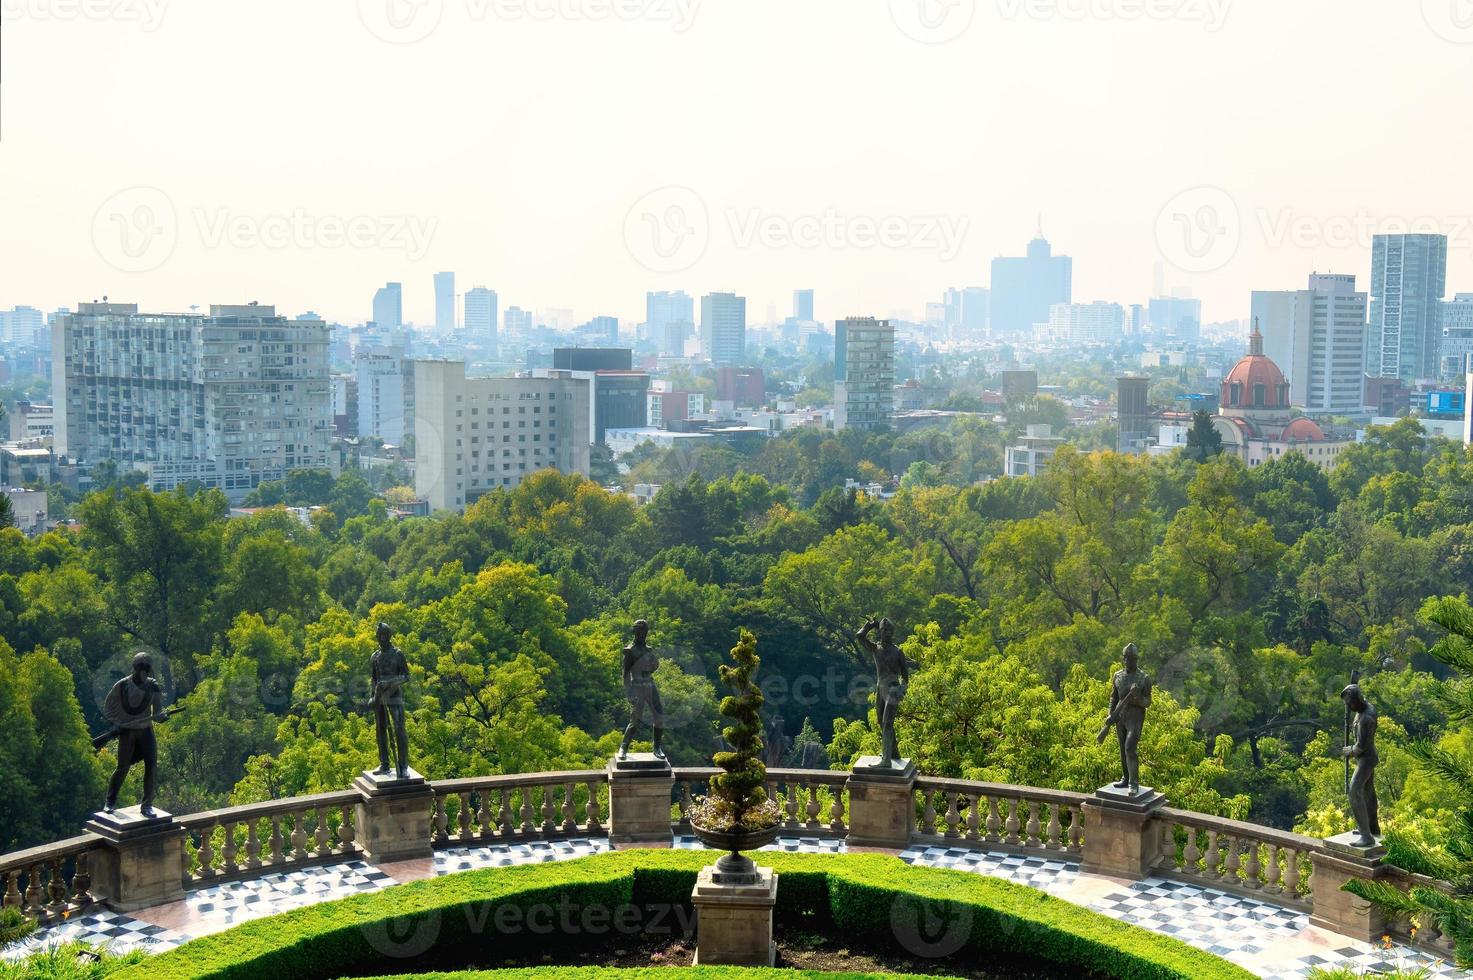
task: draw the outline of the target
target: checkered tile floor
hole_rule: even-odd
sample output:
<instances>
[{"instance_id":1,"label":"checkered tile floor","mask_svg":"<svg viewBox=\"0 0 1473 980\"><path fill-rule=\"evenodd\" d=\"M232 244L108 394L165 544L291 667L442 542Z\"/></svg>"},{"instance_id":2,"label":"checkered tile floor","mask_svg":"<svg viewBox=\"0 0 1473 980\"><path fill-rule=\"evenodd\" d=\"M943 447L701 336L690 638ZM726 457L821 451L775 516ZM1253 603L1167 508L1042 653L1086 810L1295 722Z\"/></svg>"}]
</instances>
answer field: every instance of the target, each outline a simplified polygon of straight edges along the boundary
<instances>
[{"instance_id":1,"label":"checkered tile floor","mask_svg":"<svg viewBox=\"0 0 1473 980\"><path fill-rule=\"evenodd\" d=\"M996 852L940 847L912 847L901 853L900 859L913 865L975 872L1005 879L1048 892L1058 892L1070 888L1078 877L1078 862L1074 860L1014 855Z\"/></svg>"},{"instance_id":2,"label":"checkered tile floor","mask_svg":"<svg viewBox=\"0 0 1473 980\"><path fill-rule=\"evenodd\" d=\"M1244 966L1272 980L1303 980L1314 967L1350 966L1370 976L1396 968L1428 967L1433 977L1473 980L1473 976L1404 948L1388 951L1346 940L1343 946L1314 955L1277 957L1308 927L1307 916L1260 900L1242 898L1209 888L1153 878L1114 889L1089 902L1094 911L1180 939ZM142 948L154 953L171 949L188 939L255 918L394 884L390 876L358 860L337 865L272 874L251 881L222 884L189 893L185 900L195 925L188 933L162 928L122 914L101 909L32 935L23 942L0 952L0 959L16 959L44 945L78 940L119 950ZM902 852L899 859L916 866L950 868L1002 878L1069 898L1071 889L1100 880L1081 875L1077 861L955 848L917 846ZM437 876L474 869L564 860L609 851L605 838L576 838L562 841L452 848L435 852L432 869ZM843 853L844 841L819 837L783 836L763 850L803 853ZM697 850L703 846L694 836L678 836L674 847Z\"/></svg>"}]
</instances>

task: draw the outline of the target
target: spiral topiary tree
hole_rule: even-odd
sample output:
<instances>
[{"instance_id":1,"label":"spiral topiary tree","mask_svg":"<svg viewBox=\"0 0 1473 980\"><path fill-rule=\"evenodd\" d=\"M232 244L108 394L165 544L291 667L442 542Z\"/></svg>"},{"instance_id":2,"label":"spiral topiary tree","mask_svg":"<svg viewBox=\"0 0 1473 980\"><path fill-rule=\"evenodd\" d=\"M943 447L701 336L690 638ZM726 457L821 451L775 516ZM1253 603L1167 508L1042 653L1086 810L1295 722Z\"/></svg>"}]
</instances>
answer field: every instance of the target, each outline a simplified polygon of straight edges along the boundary
<instances>
[{"instance_id":1,"label":"spiral topiary tree","mask_svg":"<svg viewBox=\"0 0 1473 980\"><path fill-rule=\"evenodd\" d=\"M733 751L716 753L714 763L725 771L711 780L711 790L721 804L721 817L729 819L728 829L763 829L774 824L772 816L764 812L766 767L762 759L763 742L760 712L765 698L751 678L760 664L754 634L743 628L738 643L730 652L736 666L722 664L719 668L720 680L734 692L722 699L719 710L732 723L723 729L723 736Z\"/></svg>"}]
</instances>

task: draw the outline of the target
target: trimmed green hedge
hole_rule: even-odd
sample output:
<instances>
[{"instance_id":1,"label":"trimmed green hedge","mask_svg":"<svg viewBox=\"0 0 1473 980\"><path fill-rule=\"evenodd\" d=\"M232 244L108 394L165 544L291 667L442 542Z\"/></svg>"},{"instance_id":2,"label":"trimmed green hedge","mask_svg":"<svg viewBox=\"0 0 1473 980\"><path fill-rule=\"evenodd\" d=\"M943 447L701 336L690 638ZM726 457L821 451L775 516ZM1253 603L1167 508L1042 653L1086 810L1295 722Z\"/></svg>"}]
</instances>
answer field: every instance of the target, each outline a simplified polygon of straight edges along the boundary
<instances>
[{"instance_id":1,"label":"trimmed green hedge","mask_svg":"<svg viewBox=\"0 0 1473 980\"><path fill-rule=\"evenodd\" d=\"M553 967L413 974L405 974L383 980L546 980L555 976L559 980L601 980L606 977L615 980L897 980L955 980L941 975L810 971L780 968L722 967L662 967L638 968L573 967Z\"/></svg>"},{"instance_id":2,"label":"trimmed green hedge","mask_svg":"<svg viewBox=\"0 0 1473 980\"><path fill-rule=\"evenodd\" d=\"M132 980L155 980L336 977L363 968L382 968L388 955L410 957L429 950L464 947L469 960L479 948L504 961L532 951L545 952L550 932L497 926L502 922L530 923L529 910L665 905L687 907L698 870L712 862L712 853L698 850L632 850L561 862L479 870L423 880L283 913L198 939L115 976ZM766 852L761 861L779 872L778 919L784 926L831 919L835 930L877 942L893 936L896 948L919 956L1013 954L1091 970L1129 980L1245 980L1253 974L1172 938L1113 920L1027 887L969 872L914 867L883 854L817 855ZM566 947L595 937L560 933L555 941ZM916 928L917 922L953 923L952 929Z\"/></svg>"}]
</instances>

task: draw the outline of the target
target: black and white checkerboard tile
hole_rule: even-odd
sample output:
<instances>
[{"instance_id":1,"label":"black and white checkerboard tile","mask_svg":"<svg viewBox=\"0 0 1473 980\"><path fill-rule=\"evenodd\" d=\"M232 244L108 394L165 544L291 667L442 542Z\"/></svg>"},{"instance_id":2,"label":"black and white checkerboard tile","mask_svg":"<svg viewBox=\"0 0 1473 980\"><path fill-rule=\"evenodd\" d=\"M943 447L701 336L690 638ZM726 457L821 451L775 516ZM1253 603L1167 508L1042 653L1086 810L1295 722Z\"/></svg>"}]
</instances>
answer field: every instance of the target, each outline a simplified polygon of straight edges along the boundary
<instances>
[{"instance_id":1,"label":"black and white checkerboard tile","mask_svg":"<svg viewBox=\"0 0 1473 980\"><path fill-rule=\"evenodd\" d=\"M1177 938L1193 946L1240 963L1261 954L1270 944L1292 937L1306 928L1308 923L1306 914L1261 901L1232 895L1219 890L1154 878L1148 878L1105 896L1090 906L1094 911Z\"/></svg>"},{"instance_id":2,"label":"black and white checkerboard tile","mask_svg":"<svg viewBox=\"0 0 1473 980\"><path fill-rule=\"evenodd\" d=\"M0 950L0 960L16 960L47 947L73 942L84 942L96 948L106 948L121 952L140 948L150 952L164 952L179 945L190 937L104 909L98 909L34 933L19 942Z\"/></svg>"},{"instance_id":3,"label":"black and white checkerboard tile","mask_svg":"<svg viewBox=\"0 0 1473 980\"><path fill-rule=\"evenodd\" d=\"M439 875L490 867L500 867L571 859L605 852L611 849L606 838L573 838L559 841L453 848L437 851L434 856L434 873Z\"/></svg>"},{"instance_id":4,"label":"black and white checkerboard tile","mask_svg":"<svg viewBox=\"0 0 1473 980\"><path fill-rule=\"evenodd\" d=\"M997 852L933 846L909 848L900 854L900 860L918 866L942 868L974 872L1005 879L1047 892L1057 892L1070 888L1079 875L1079 862L1060 858L1049 858L1008 854Z\"/></svg>"},{"instance_id":5,"label":"black and white checkerboard tile","mask_svg":"<svg viewBox=\"0 0 1473 980\"><path fill-rule=\"evenodd\" d=\"M814 837L783 836L759 850L766 851L780 851L815 854L826 853L844 853L846 849L845 842L841 839ZM704 845L694 836L682 835L675 837L672 846L677 849L706 849Z\"/></svg>"},{"instance_id":6,"label":"black and white checkerboard tile","mask_svg":"<svg viewBox=\"0 0 1473 980\"><path fill-rule=\"evenodd\" d=\"M1430 977L1452 980L1465 980L1473 975L1458 969L1449 962L1439 960L1427 954L1398 947L1388 950L1372 947L1364 943L1349 943L1345 947L1295 959L1281 970L1266 974L1267 980L1305 980L1316 967L1329 969L1350 967L1359 975L1370 977L1398 971L1412 971L1425 968Z\"/></svg>"},{"instance_id":7,"label":"black and white checkerboard tile","mask_svg":"<svg viewBox=\"0 0 1473 980\"><path fill-rule=\"evenodd\" d=\"M362 892L376 890L395 883L388 875L362 861L351 861L340 864L297 869L265 875L259 878L206 887L187 894L185 901L191 912L209 925L210 931L269 915Z\"/></svg>"}]
</instances>

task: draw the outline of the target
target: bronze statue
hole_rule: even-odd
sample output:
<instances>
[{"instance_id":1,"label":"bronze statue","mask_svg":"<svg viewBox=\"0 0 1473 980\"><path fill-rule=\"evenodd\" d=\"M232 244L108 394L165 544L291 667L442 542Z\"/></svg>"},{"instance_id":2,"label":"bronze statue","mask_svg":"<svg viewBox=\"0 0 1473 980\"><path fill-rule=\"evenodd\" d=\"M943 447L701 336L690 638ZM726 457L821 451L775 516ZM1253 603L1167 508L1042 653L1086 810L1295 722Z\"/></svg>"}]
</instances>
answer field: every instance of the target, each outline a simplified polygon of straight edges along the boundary
<instances>
[{"instance_id":1,"label":"bronze statue","mask_svg":"<svg viewBox=\"0 0 1473 980\"><path fill-rule=\"evenodd\" d=\"M392 631L388 624L382 622L377 627L376 638L379 645L372 658L372 678L373 690L371 704L374 710L377 745L380 765L374 774L382 776L391 773L391 754L393 763L392 769L400 780L408 777L408 742L403 699L403 686L409 681L407 662L402 652L392 644Z\"/></svg>"},{"instance_id":2,"label":"bronze statue","mask_svg":"<svg viewBox=\"0 0 1473 980\"><path fill-rule=\"evenodd\" d=\"M1117 788L1128 788L1132 797L1139 792L1139 745L1147 710L1152 700L1152 680L1138 668L1138 649L1132 642L1123 650L1124 668L1113 674L1108 716L1097 737L1097 742L1103 743L1111 727L1115 728L1120 751L1122 779L1113 785Z\"/></svg>"},{"instance_id":3,"label":"bronze statue","mask_svg":"<svg viewBox=\"0 0 1473 980\"><path fill-rule=\"evenodd\" d=\"M625 693L630 706L630 715L617 756L620 760L628 758L629 746L638 730L639 725L647 721L653 727L653 754L658 759L665 759L661 746L664 722L661 699L653 677L659 663L658 653L647 645L648 623L641 618L633 624L633 642L623 649L622 674Z\"/></svg>"},{"instance_id":4,"label":"bronze statue","mask_svg":"<svg viewBox=\"0 0 1473 980\"><path fill-rule=\"evenodd\" d=\"M876 708L882 736L881 767L891 767L898 756L895 727L899 706L906 692L909 679L908 662L894 640L895 625L890 619L877 620L873 618L866 622L856 635L859 644L873 656L876 670ZM879 642L871 639L869 634L879 629Z\"/></svg>"},{"instance_id":5,"label":"bronze statue","mask_svg":"<svg viewBox=\"0 0 1473 980\"><path fill-rule=\"evenodd\" d=\"M1353 846L1368 848L1377 846L1381 833L1374 777L1379 758L1374 744L1379 715L1365 698L1358 683L1353 683L1340 692L1348 713L1354 713L1353 732L1354 740L1347 743L1342 750L1343 757L1356 763L1348 788L1350 805L1359 835Z\"/></svg>"},{"instance_id":6,"label":"bronze statue","mask_svg":"<svg viewBox=\"0 0 1473 980\"><path fill-rule=\"evenodd\" d=\"M144 783L139 813L145 817L153 817L157 777L157 744L153 723L167 721L169 714L162 707L163 689L153 675L151 659L147 652L139 651L133 656L130 675L119 680L109 691L103 704L103 714L115 727L118 740L117 765L108 785L104 811L111 814L115 811L119 792L132 766L140 761L144 766ZM102 737L103 744L113 736L111 732Z\"/></svg>"}]
</instances>

